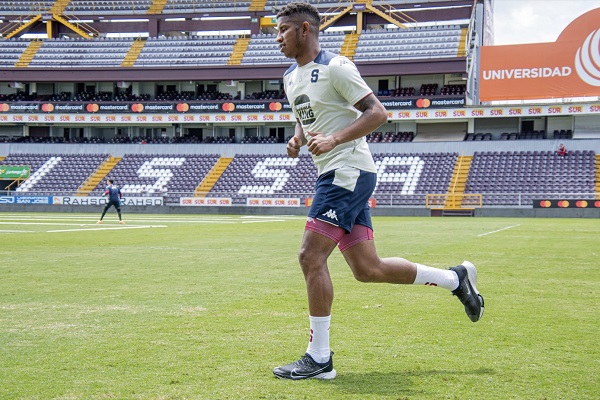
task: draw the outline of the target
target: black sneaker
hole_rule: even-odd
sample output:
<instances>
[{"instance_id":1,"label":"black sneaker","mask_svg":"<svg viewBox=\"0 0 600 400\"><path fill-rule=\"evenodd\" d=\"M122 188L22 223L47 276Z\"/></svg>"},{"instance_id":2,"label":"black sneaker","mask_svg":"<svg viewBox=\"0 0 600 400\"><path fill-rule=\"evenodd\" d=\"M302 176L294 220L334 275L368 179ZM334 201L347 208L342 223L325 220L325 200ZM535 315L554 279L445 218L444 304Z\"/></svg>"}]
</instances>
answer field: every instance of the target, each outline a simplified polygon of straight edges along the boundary
<instances>
[{"instance_id":1,"label":"black sneaker","mask_svg":"<svg viewBox=\"0 0 600 400\"><path fill-rule=\"evenodd\" d=\"M332 360L333 352L331 354L329 361L325 363L318 363L307 353L297 361L284 366L276 367L273 372L277 378L286 379L296 380L312 378L319 379L327 379L327 380L335 378L336 372L333 368L333 364Z\"/></svg>"},{"instance_id":2,"label":"black sneaker","mask_svg":"<svg viewBox=\"0 0 600 400\"><path fill-rule=\"evenodd\" d=\"M477 290L476 286L477 276L477 271L474 265L468 261L465 261L460 265L449 269L453 271L458 275L459 285L452 293L453 295L457 296L464 306L465 311L472 322L477 322L482 317L484 310L484 300Z\"/></svg>"}]
</instances>

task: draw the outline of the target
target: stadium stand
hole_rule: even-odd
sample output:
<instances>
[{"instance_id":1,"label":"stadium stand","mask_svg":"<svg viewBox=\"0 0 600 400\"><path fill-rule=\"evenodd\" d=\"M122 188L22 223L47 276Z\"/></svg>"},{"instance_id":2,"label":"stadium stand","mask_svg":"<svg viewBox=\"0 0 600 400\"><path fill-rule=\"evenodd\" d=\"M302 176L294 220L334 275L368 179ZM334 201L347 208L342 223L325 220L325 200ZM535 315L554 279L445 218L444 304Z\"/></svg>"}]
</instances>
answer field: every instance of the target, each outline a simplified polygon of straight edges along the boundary
<instances>
[{"instance_id":1,"label":"stadium stand","mask_svg":"<svg viewBox=\"0 0 600 400\"><path fill-rule=\"evenodd\" d=\"M483 203L488 206L516 206L531 205L533 199L554 194L559 194L564 198L581 198L595 193L595 180L596 168L595 153L591 151L574 151L567 157L558 157L554 151L515 151L513 152L475 152L466 184L466 193L483 193Z\"/></svg>"},{"instance_id":2,"label":"stadium stand","mask_svg":"<svg viewBox=\"0 0 600 400\"><path fill-rule=\"evenodd\" d=\"M400 154L384 153L386 154L374 154L374 158L377 168L378 184L373 194L379 205L389 205L412 206L425 204L425 196L429 193L446 193L448 189L458 154L454 153L434 153Z\"/></svg>"},{"instance_id":3,"label":"stadium stand","mask_svg":"<svg viewBox=\"0 0 600 400\"><path fill-rule=\"evenodd\" d=\"M102 1L80 0L71 0L65 9L65 13L76 15L99 15L122 14L129 15L146 14L153 1L151 0L138 0L134 2L121 0L112 1L106 0Z\"/></svg>"},{"instance_id":4,"label":"stadium stand","mask_svg":"<svg viewBox=\"0 0 600 400\"><path fill-rule=\"evenodd\" d=\"M29 193L42 193L46 195L70 195L76 193L79 187L108 156L104 154L70 155L68 154L60 154L52 156L36 154L14 154L5 158L0 164L5 165L29 165L31 169L31 175L23 184L16 188L16 192Z\"/></svg>"},{"instance_id":5,"label":"stadium stand","mask_svg":"<svg viewBox=\"0 0 600 400\"><path fill-rule=\"evenodd\" d=\"M133 41L132 39L112 39L92 40L90 41L82 39L47 39L42 41L42 45L30 62L28 67L32 68L81 67L95 67L99 66L112 67L119 67L122 63Z\"/></svg>"},{"instance_id":6,"label":"stadium stand","mask_svg":"<svg viewBox=\"0 0 600 400\"><path fill-rule=\"evenodd\" d=\"M279 45L275 40L277 35L273 34L262 34L256 35L252 34L249 44L242 60L242 64L259 64L272 63L291 64L292 60L285 58L279 49ZM321 34L321 49L339 53L345 37L344 33L326 31Z\"/></svg>"},{"instance_id":7,"label":"stadium stand","mask_svg":"<svg viewBox=\"0 0 600 400\"><path fill-rule=\"evenodd\" d=\"M291 159L280 155L236 155L231 163L208 194L209 197L227 197L232 196L233 204L246 204L247 197L270 197L286 195L291 196L310 196L314 189L314 184L316 180L316 170L310 156L303 155L295 159Z\"/></svg>"},{"instance_id":8,"label":"stadium stand","mask_svg":"<svg viewBox=\"0 0 600 400\"><path fill-rule=\"evenodd\" d=\"M363 31L358 41L354 60L358 62L367 60L398 59L436 58L447 57L457 57L462 33L462 28L456 26L429 27L410 29L392 29Z\"/></svg>"},{"instance_id":9,"label":"stadium stand","mask_svg":"<svg viewBox=\"0 0 600 400\"><path fill-rule=\"evenodd\" d=\"M283 57L275 40L276 34L268 19L283 3L271 0L264 2L193 0L142 1L118 0L71 0L61 12L77 25L83 18L99 29L92 39L80 39L68 26L54 25L52 37L34 41L6 37L8 21L0 21L0 72L18 75L0 90L0 107L19 102L85 103L128 102L200 102L220 105L224 102L285 102L280 76L292 61ZM17 189L20 194L73 195L110 155L126 153L108 175L122 185L126 196L159 196L164 185L168 188L168 204L178 204L180 196L194 196L221 156L236 154L208 192L207 197L232 197L234 205L244 205L249 197L311 197L317 172L308 154L293 160L285 157L284 143L293 131L293 122L257 124L250 126L203 123L188 128L183 124L163 124L157 132L142 126L81 127L81 132L68 134L73 124L63 126L55 121L48 127L33 117L30 131L20 128L28 123L5 119L0 142L9 152L0 165L30 164L32 176ZM465 127L437 132L422 129L417 121L391 122L366 138L373 146L379 181L374 197L379 206L424 207L426 194L449 192L455 169L464 152L473 155L466 177L464 194L483 194L483 207L530 207L536 196L553 194L571 198L594 194L599 186L597 151L584 150L567 142L570 152L564 159L558 159L553 148L557 140L572 140L582 129L564 118L558 122L548 119L519 126L519 122L474 124L474 133L465 133ZM352 58L379 97L397 97L432 114L438 110L432 100L474 99L468 89L466 71L470 71L476 12L472 12L483 3L457 0L416 2L390 0L367 2L381 9L396 6L422 21L405 20L406 28L392 28L391 20L370 13L356 26L359 31L330 29L321 33L322 48ZM48 17L57 5L55 1L0 1L0 15L26 17L41 13ZM334 12L353 3L311 0L322 11ZM59 80L47 76L35 86L37 77L56 70L65 71ZM148 38L108 37L140 31L147 30ZM435 145L446 138L447 143L462 140L450 152ZM57 145L68 144L74 154L52 152ZM95 197L103 192L106 177L88 194ZM225 34L200 32L205 29L217 31L226 28L239 31ZM246 144L258 145L242 153L236 151ZM408 10L418 5L427 9L412 13ZM42 23L30 32L47 31ZM475 206L474 197L462 203L466 206ZM189 148L203 154L180 154ZM22 88L17 79L32 85ZM102 147L98 155L91 147ZM29 154L26 145L38 152ZM497 146L511 151L494 151ZM415 103L424 97L429 103ZM140 53L131 54L136 45Z\"/></svg>"},{"instance_id":10,"label":"stadium stand","mask_svg":"<svg viewBox=\"0 0 600 400\"><path fill-rule=\"evenodd\" d=\"M172 154L168 155L162 154L151 155L133 154L125 154L110 173L110 178L114 179L120 186L124 195L131 196L148 196L157 195L162 187L166 186L172 194L168 201L179 203L179 196L191 196L197 187L219 159L219 155L182 155ZM91 195L101 195L106 185L109 177L105 177L92 192Z\"/></svg>"},{"instance_id":11,"label":"stadium stand","mask_svg":"<svg viewBox=\"0 0 600 400\"><path fill-rule=\"evenodd\" d=\"M579 150L570 152L567 157L558 157L555 152L545 151L499 152L475 152L468 174L465 194L483 194L483 206L531 206L533 199L558 193L565 199L589 196L595 192L596 180L596 152ZM316 180L316 170L309 155L305 155L292 159L279 155L237 154L207 195L210 197L232 197L234 204L245 204L247 197L310 197ZM426 194L447 193L459 153L375 153L374 158L377 166L378 182L374 197L380 206L424 206ZM120 183L125 196L156 196L164 185L169 189L169 203L177 203L180 196L191 196L218 160L218 154L195 155L171 154L126 154L110 172L110 177ZM108 154L71 155L14 154L5 158L0 165L31 165L31 176L15 191L32 195L74 195L78 189L107 158ZM106 176L90 195L101 195L106 184Z\"/></svg>"},{"instance_id":12,"label":"stadium stand","mask_svg":"<svg viewBox=\"0 0 600 400\"><path fill-rule=\"evenodd\" d=\"M28 46L29 46L30 40L18 39L12 39L8 40L2 40L0 48L0 66L10 67L14 66Z\"/></svg>"},{"instance_id":13,"label":"stadium stand","mask_svg":"<svg viewBox=\"0 0 600 400\"><path fill-rule=\"evenodd\" d=\"M206 65L226 65L231 56L237 36L229 36L209 37L193 37L149 38L134 64L137 67L168 66L187 65L191 66Z\"/></svg>"}]
</instances>

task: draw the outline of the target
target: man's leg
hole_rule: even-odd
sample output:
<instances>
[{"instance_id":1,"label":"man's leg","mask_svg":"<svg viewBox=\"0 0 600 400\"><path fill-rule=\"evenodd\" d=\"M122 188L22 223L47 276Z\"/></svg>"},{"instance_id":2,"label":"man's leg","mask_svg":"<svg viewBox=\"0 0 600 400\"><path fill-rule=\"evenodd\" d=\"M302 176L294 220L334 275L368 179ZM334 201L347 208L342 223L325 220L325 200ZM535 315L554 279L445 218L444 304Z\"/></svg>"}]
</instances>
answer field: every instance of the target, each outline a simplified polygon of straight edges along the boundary
<instances>
[{"instance_id":1,"label":"man's leg","mask_svg":"<svg viewBox=\"0 0 600 400\"><path fill-rule=\"evenodd\" d=\"M461 265L445 270L414 263L400 257L380 258L377 254L374 241L369 228L361 225L355 225L351 233L340 242L340 248L356 279L362 282L382 282L398 284L418 284L443 287L449 290L460 299L469 318L474 322L480 319L484 310L484 300L476 289L477 272L473 264L467 261Z\"/></svg>"},{"instance_id":2,"label":"man's leg","mask_svg":"<svg viewBox=\"0 0 600 400\"><path fill-rule=\"evenodd\" d=\"M119 224L123 224L124 222L122 220L121 210L120 203L116 202L115 203L115 207L117 211L119 220Z\"/></svg>"},{"instance_id":3,"label":"man's leg","mask_svg":"<svg viewBox=\"0 0 600 400\"><path fill-rule=\"evenodd\" d=\"M327 265L327 260L337 243L330 238L306 229L302 242L298 258L305 278L307 290L309 310L310 315L315 316L328 316L331 312L331 307L333 300L333 287Z\"/></svg>"},{"instance_id":4,"label":"man's leg","mask_svg":"<svg viewBox=\"0 0 600 400\"><path fill-rule=\"evenodd\" d=\"M107 202L103 210L101 217L97 222L98 224L102 224L102 221L107 211L110 207L110 202Z\"/></svg>"},{"instance_id":5,"label":"man's leg","mask_svg":"<svg viewBox=\"0 0 600 400\"><path fill-rule=\"evenodd\" d=\"M306 281L309 309L310 332L308 348L305 355L298 360L287 365L275 368L273 371L276 377L295 380L308 378L333 379L336 374L333 366L329 342L329 329L331 317L331 310L333 299L333 287L327 265L327 259L338 243L334 236L343 234L343 229L331 225L324 234L318 233L309 229L305 230L299 255L299 261Z\"/></svg>"},{"instance_id":6,"label":"man's leg","mask_svg":"<svg viewBox=\"0 0 600 400\"><path fill-rule=\"evenodd\" d=\"M414 284L418 274L419 265L400 257L380 258L377 253L374 240L363 240L344 250L342 254L350 267L356 279L362 282L372 282L402 284ZM435 285L445 287L450 285L449 289L452 290L458 286L458 280L456 275L453 271L430 268L432 267L420 266L424 269L430 269L439 272L438 281ZM355 225L355 229L369 229L360 225Z\"/></svg>"}]
</instances>

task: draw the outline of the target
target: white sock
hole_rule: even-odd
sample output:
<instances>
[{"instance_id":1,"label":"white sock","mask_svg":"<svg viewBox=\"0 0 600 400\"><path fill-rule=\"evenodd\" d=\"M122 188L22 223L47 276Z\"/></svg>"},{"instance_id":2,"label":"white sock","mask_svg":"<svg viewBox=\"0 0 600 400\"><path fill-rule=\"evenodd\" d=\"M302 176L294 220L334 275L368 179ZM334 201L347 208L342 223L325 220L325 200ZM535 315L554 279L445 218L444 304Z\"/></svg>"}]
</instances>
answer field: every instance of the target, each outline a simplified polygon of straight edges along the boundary
<instances>
[{"instance_id":1,"label":"white sock","mask_svg":"<svg viewBox=\"0 0 600 400\"><path fill-rule=\"evenodd\" d=\"M329 335L331 316L319 317L309 316L310 324L310 337L308 347L306 352L318 363L323 363L328 361L330 357L330 352Z\"/></svg>"},{"instance_id":2,"label":"white sock","mask_svg":"<svg viewBox=\"0 0 600 400\"><path fill-rule=\"evenodd\" d=\"M415 280L413 284L418 285L438 286L449 290L453 290L457 288L459 283L457 274L453 271L435 268L419 264L416 264L417 268L417 272Z\"/></svg>"}]
</instances>

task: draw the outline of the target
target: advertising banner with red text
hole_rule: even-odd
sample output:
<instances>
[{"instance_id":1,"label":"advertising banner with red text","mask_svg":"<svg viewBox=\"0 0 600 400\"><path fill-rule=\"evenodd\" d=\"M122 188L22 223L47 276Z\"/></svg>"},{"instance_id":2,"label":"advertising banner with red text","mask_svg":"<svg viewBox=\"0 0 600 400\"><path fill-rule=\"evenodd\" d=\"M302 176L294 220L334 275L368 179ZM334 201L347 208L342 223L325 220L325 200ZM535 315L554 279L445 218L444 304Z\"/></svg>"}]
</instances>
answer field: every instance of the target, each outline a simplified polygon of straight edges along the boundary
<instances>
[{"instance_id":1,"label":"advertising banner with red text","mask_svg":"<svg viewBox=\"0 0 600 400\"><path fill-rule=\"evenodd\" d=\"M493 46L483 46L481 50L480 79L480 101L538 99L600 96L600 7L578 17L565 28L555 42L515 45Z\"/></svg>"},{"instance_id":2,"label":"advertising banner with red text","mask_svg":"<svg viewBox=\"0 0 600 400\"><path fill-rule=\"evenodd\" d=\"M301 206L301 200L298 198L247 198L246 205L249 206L256 206L279 207L297 207Z\"/></svg>"},{"instance_id":3,"label":"advertising banner with red text","mask_svg":"<svg viewBox=\"0 0 600 400\"><path fill-rule=\"evenodd\" d=\"M195 197L180 197L180 206L233 206L232 198L217 198Z\"/></svg>"}]
</instances>

